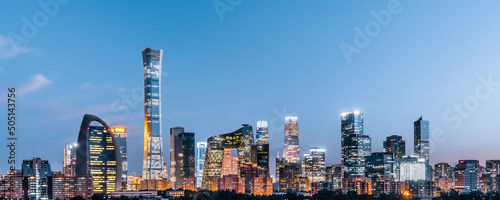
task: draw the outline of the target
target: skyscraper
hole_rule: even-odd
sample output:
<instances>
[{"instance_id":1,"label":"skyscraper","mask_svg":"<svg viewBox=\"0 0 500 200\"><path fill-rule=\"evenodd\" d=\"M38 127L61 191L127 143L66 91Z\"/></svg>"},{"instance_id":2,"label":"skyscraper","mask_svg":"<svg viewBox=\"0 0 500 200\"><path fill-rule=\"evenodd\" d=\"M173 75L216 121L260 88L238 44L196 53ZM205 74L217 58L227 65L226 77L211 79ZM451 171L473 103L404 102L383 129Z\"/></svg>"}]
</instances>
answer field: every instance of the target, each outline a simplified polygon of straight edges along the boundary
<instances>
[{"instance_id":1,"label":"skyscraper","mask_svg":"<svg viewBox=\"0 0 500 200\"><path fill-rule=\"evenodd\" d=\"M127 140L127 129L123 127L113 127L111 130L112 134L113 132L118 143L120 151L122 162L122 174L121 176L122 180L122 184L121 186L122 190L126 190L127 186L128 165Z\"/></svg>"},{"instance_id":2,"label":"skyscraper","mask_svg":"<svg viewBox=\"0 0 500 200\"><path fill-rule=\"evenodd\" d=\"M306 176L309 178L310 182L324 182L325 180L326 167L325 162L325 150L316 147L312 147L309 154L305 154L304 158L305 162L305 164L306 170L305 168Z\"/></svg>"},{"instance_id":3,"label":"skyscraper","mask_svg":"<svg viewBox=\"0 0 500 200\"><path fill-rule=\"evenodd\" d=\"M278 151L278 154L276 158L275 165L276 163L275 168L275 182L278 183L280 182L280 176L279 171L280 173L280 168L281 168L285 167L287 163L286 162L285 158L280 158L279 153Z\"/></svg>"},{"instance_id":4,"label":"skyscraper","mask_svg":"<svg viewBox=\"0 0 500 200\"><path fill-rule=\"evenodd\" d=\"M179 134L179 138L182 144L182 159L183 161L180 167L180 172L182 179L182 188L185 190L196 190L196 182L195 159L195 133L188 132L184 132ZM177 182L181 182L178 179Z\"/></svg>"},{"instance_id":5,"label":"skyscraper","mask_svg":"<svg viewBox=\"0 0 500 200\"><path fill-rule=\"evenodd\" d=\"M363 113L359 111L351 111L353 112L341 113L341 164L344 177L361 175L365 175L365 164L367 156L371 155L371 139L368 135L364 135L363 126L364 120Z\"/></svg>"},{"instance_id":6,"label":"skyscraper","mask_svg":"<svg viewBox=\"0 0 500 200\"><path fill-rule=\"evenodd\" d=\"M328 187L326 187L330 190L336 190L341 189L342 179L343 174L342 173L341 165L331 165L333 166L326 167L326 182L328 183Z\"/></svg>"},{"instance_id":7,"label":"skyscraper","mask_svg":"<svg viewBox=\"0 0 500 200\"><path fill-rule=\"evenodd\" d=\"M34 158L31 160L24 160L22 164L22 170L23 180L22 182L24 194L24 199L52 199L52 173L50 165L47 160L42 160L39 158Z\"/></svg>"},{"instance_id":8,"label":"skyscraper","mask_svg":"<svg viewBox=\"0 0 500 200\"><path fill-rule=\"evenodd\" d=\"M114 191L119 191L121 187L122 161L119 146L117 140L108 125L104 121L97 117L92 115L86 114L83 119L78 137L78 145L76 151L76 175L89 175L93 180L93 193L108 194ZM92 121L98 122L103 126L89 126Z\"/></svg>"},{"instance_id":9,"label":"skyscraper","mask_svg":"<svg viewBox=\"0 0 500 200\"><path fill-rule=\"evenodd\" d=\"M258 145L269 144L268 126L268 125L267 121L259 121L257 122L256 135L256 144Z\"/></svg>"},{"instance_id":10,"label":"skyscraper","mask_svg":"<svg viewBox=\"0 0 500 200\"><path fill-rule=\"evenodd\" d=\"M388 176L390 178L396 178L394 165L393 154L389 152L373 152L371 155L366 158L366 176L370 178L375 178L384 176Z\"/></svg>"},{"instance_id":11,"label":"skyscraper","mask_svg":"<svg viewBox=\"0 0 500 200\"><path fill-rule=\"evenodd\" d=\"M202 185L202 189L208 190L211 183L217 183L217 181L211 181L221 177L221 173L223 160L224 149L231 148L237 149L238 161L238 167L239 175L242 176L244 175L243 171L246 163L251 162L251 148L254 142L253 139L253 134L252 127L247 124L242 124L243 127L231 133L223 134L210 137L207 141L207 146L204 169Z\"/></svg>"},{"instance_id":12,"label":"skyscraper","mask_svg":"<svg viewBox=\"0 0 500 200\"><path fill-rule=\"evenodd\" d=\"M402 136L394 135L390 135L392 136L387 137L383 144L385 151L385 152L389 152L393 154L393 158L396 159L401 159L405 154L405 142L406 141L402 140Z\"/></svg>"},{"instance_id":13,"label":"skyscraper","mask_svg":"<svg viewBox=\"0 0 500 200\"><path fill-rule=\"evenodd\" d=\"M453 177L452 172L452 167L447 163L437 163L439 164L435 164L435 170L434 175L435 179L440 178L451 178ZM488 160L487 163L488 165Z\"/></svg>"},{"instance_id":14,"label":"skyscraper","mask_svg":"<svg viewBox=\"0 0 500 200\"><path fill-rule=\"evenodd\" d=\"M251 152L252 162L256 164L264 170L266 175L269 175L269 144L255 144L257 145L253 145L252 148Z\"/></svg>"},{"instance_id":15,"label":"skyscraper","mask_svg":"<svg viewBox=\"0 0 500 200\"><path fill-rule=\"evenodd\" d=\"M426 176L425 180L427 181L431 181L431 173L429 161L429 121L423 120L421 116L417 121L414 122L414 151L415 155L421 158L425 159L426 169Z\"/></svg>"},{"instance_id":16,"label":"skyscraper","mask_svg":"<svg viewBox=\"0 0 500 200\"><path fill-rule=\"evenodd\" d=\"M288 163L299 163L300 159L299 146L299 140L298 121L296 116L289 116L285 118L285 125L284 146L284 153L283 151L284 157Z\"/></svg>"},{"instance_id":17,"label":"skyscraper","mask_svg":"<svg viewBox=\"0 0 500 200\"><path fill-rule=\"evenodd\" d=\"M185 190L195 190L196 186L195 153L195 146L194 133L184 132L184 127L172 127L170 130L170 165L172 186L176 189L182 188Z\"/></svg>"},{"instance_id":18,"label":"skyscraper","mask_svg":"<svg viewBox=\"0 0 500 200\"><path fill-rule=\"evenodd\" d=\"M477 191L478 189L479 169L478 171L479 165L479 161L477 160L459 160L459 163L456 165L455 170L455 176L454 174L455 180L455 188L458 189L462 189L462 193L469 193L473 191Z\"/></svg>"},{"instance_id":19,"label":"skyscraper","mask_svg":"<svg viewBox=\"0 0 500 200\"><path fill-rule=\"evenodd\" d=\"M365 175L366 169L366 158L371 155L371 138L367 135L350 135L346 137L345 136L343 144L344 148L344 154L340 157L342 157L343 171L345 176L343 177Z\"/></svg>"},{"instance_id":20,"label":"skyscraper","mask_svg":"<svg viewBox=\"0 0 500 200\"><path fill-rule=\"evenodd\" d=\"M63 174L69 175L71 176L75 176L76 155L76 151L75 150L78 144L76 143L68 145L68 143L66 143L66 148L65 146L64 152L63 165L62 163L63 169Z\"/></svg>"},{"instance_id":21,"label":"skyscraper","mask_svg":"<svg viewBox=\"0 0 500 200\"><path fill-rule=\"evenodd\" d=\"M144 112L145 116L144 121L144 143L143 166L142 178L147 181L150 180L163 178L162 166L163 162L161 122L161 80L162 58L162 49L156 50L157 49L146 48L142 53L143 57L144 79Z\"/></svg>"},{"instance_id":22,"label":"skyscraper","mask_svg":"<svg viewBox=\"0 0 500 200\"><path fill-rule=\"evenodd\" d=\"M401 161L400 177L400 181L424 181L425 179L425 161L424 159L417 156L407 155L409 156L403 156L403 157Z\"/></svg>"},{"instance_id":23,"label":"skyscraper","mask_svg":"<svg viewBox=\"0 0 500 200\"><path fill-rule=\"evenodd\" d=\"M205 154L207 146L207 143L205 142L197 142L196 159L196 172L197 174L196 179L197 188L201 188L202 180L203 176L203 172L205 159Z\"/></svg>"},{"instance_id":24,"label":"skyscraper","mask_svg":"<svg viewBox=\"0 0 500 200\"><path fill-rule=\"evenodd\" d=\"M173 127L171 128L170 129L170 179L172 182L172 186L175 188L181 188L182 186L182 179L181 175L180 170L183 160L181 156L182 154L182 141L183 140L179 139L179 135L184 132L184 128L182 127ZM179 182L176 180L180 180Z\"/></svg>"}]
</instances>

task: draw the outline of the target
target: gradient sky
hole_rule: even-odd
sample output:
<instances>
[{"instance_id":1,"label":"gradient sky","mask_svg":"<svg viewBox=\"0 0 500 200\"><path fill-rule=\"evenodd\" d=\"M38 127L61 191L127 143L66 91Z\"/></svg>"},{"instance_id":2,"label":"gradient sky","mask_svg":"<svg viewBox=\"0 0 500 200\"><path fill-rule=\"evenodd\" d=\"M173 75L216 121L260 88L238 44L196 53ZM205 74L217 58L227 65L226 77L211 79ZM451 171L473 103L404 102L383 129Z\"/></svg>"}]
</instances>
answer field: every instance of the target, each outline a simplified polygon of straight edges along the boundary
<instances>
[{"instance_id":1,"label":"gradient sky","mask_svg":"<svg viewBox=\"0 0 500 200\"><path fill-rule=\"evenodd\" d=\"M399 7L402 12L391 15L391 20L370 38L370 43L351 56L351 61L347 62L339 46L343 42L353 45L357 27L363 30L376 19L369 13L388 9L389 1L283 1L245 0L219 18L212 1L72 1L62 6L15 52L8 38L10 33L21 35L25 17L30 22L44 10L37 2L2 1L0 8L0 89L3 96L0 100L0 130L6 130L6 87L18 87L18 161L38 157L49 160L54 171L60 171L65 142L75 143L83 114L90 113L103 118L110 126L123 125L129 129L129 172L142 172L143 128L143 75L141 51L147 47L163 49L162 116L164 155L168 161L169 127L184 126L188 132L196 132L196 141L205 141L209 136L235 131L244 122L255 126L257 120L268 120L270 124L271 168L278 151L282 153L284 116L298 115L301 156L312 147L326 148L326 164L340 164L340 113L356 109L365 112L365 134L372 136L372 152L382 151L382 141L391 134L402 135L407 145L407 154L413 154L413 122L422 116L431 123L431 163L444 162L454 164L460 159L478 159L483 164L485 159L500 159L500 125L498 121L500 86L484 87L480 79L500 81L500 2L492 1L415 1L401 0ZM443 115L458 118L459 114L447 112L465 101L470 109L460 123L445 121ZM7 148L3 144L0 151L0 172L7 171Z\"/></svg>"}]
</instances>

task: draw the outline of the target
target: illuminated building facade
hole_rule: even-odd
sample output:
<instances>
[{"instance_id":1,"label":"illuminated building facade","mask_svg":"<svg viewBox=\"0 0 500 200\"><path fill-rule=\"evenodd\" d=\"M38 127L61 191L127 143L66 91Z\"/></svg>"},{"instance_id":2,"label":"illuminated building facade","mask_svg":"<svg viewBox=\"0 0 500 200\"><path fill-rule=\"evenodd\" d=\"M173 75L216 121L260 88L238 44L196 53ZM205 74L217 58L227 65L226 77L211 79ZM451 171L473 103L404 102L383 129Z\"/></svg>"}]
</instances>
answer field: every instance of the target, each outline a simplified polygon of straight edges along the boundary
<instances>
[{"instance_id":1,"label":"illuminated building facade","mask_svg":"<svg viewBox=\"0 0 500 200\"><path fill-rule=\"evenodd\" d=\"M440 178L452 178L453 176L453 170L451 166L447 163L437 163L439 164L435 164L434 171L434 175L435 179Z\"/></svg>"},{"instance_id":2,"label":"illuminated building facade","mask_svg":"<svg viewBox=\"0 0 500 200\"><path fill-rule=\"evenodd\" d=\"M387 177L388 176L383 176L373 179L372 177L372 187L373 195L388 194L399 194L400 192L398 189L398 182L395 181L395 179Z\"/></svg>"},{"instance_id":3,"label":"illuminated building facade","mask_svg":"<svg viewBox=\"0 0 500 200\"><path fill-rule=\"evenodd\" d=\"M253 193L256 189L259 190L266 190L263 188L257 188L255 187L259 187L259 185L254 185L255 181L261 177L267 178L268 177L264 170L261 167L254 163L249 162L247 163L246 163L241 171L240 176L240 184L241 182L240 188L245 188L243 189L245 190L239 189L245 193ZM262 183L266 181L267 179L265 180L257 181L258 183ZM266 186L261 185L260 186L264 187Z\"/></svg>"},{"instance_id":4,"label":"illuminated building facade","mask_svg":"<svg viewBox=\"0 0 500 200\"><path fill-rule=\"evenodd\" d=\"M47 160L42 160L39 158L34 158L31 160L24 160L22 164L22 177L23 175L22 183L24 195L24 199L52 199L52 191L53 187L52 182L52 173L50 165Z\"/></svg>"},{"instance_id":5,"label":"illuminated building facade","mask_svg":"<svg viewBox=\"0 0 500 200\"><path fill-rule=\"evenodd\" d=\"M429 121L423 120L421 116L417 121L414 122L414 151L416 156L419 156L419 158L423 158L425 160L426 168L426 175L425 180L427 181L431 181L432 171L431 173L431 168L429 162Z\"/></svg>"},{"instance_id":6,"label":"illuminated building facade","mask_svg":"<svg viewBox=\"0 0 500 200\"><path fill-rule=\"evenodd\" d=\"M241 178L243 174L242 171L246 163L251 162L251 148L254 142L253 139L253 134L252 127L244 123L243 127L231 133L224 134L210 137L207 141L207 146L205 162L203 175L202 188L203 189L207 190L211 188L210 183L213 182L215 177L219 178L221 177L222 165L223 161L224 149L230 148L233 149L237 149L238 161L238 174Z\"/></svg>"},{"instance_id":7,"label":"illuminated building facade","mask_svg":"<svg viewBox=\"0 0 500 200\"><path fill-rule=\"evenodd\" d=\"M128 175L127 181L127 190L130 191L138 191L142 188L140 186L141 182L141 178L140 176Z\"/></svg>"},{"instance_id":8,"label":"illuminated building facade","mask_svg":"<svg viewBox=\"0 0 500 200\"><path fill-rule=\"evenodd\" d=\"M260 174L256 177L254 177L252 185L252 192L250 192L254 195L267 196L272 195L273 191L272 178L271 178L264 174Z\"/></svg>"},{"instance_id":9,"label":"illuminated building facade","mask_svg":"<svg viewBox=\"0 0 500 200\"><path fill-rule=\"evenodd\" d=\"M371 156L371 138L367 135L349 135L343 139L343 147L344 149L342 157L343 165L344 177L365 175L366 169L366 157Z\"/></svg>"},{"instance_id":10,"label":"illuminated building facade","mask_svg":"<svg viewBox=\"0 0 500 200\"><path fill-rule=\"evenodd\" d=\"M53 188L53 199L69 200L74 197L80 196L84 199L89 199L93 196L92 187L92 178L87 175L78 175L74 176L58 172L52 172Z\"/></svg>"},{"instance_id":11,"label":"illuminated building facade","mask_svg":"<svg viewBox=\"0 0 500 200\"><path fill-rule=\"evenodd\" d=\"M52 174L53 186L52 188L53 192L53 199L69 199L75 197L75 181L74 176L70 176L69 174L66 174L58 172L53 172Z\"/></svg>"},{"instance_id":12,"label":"illuminated building facade","mask_svg":"<svg viewBox=\"0 0 500 200\"><path fill-rule=\"evenodd\" d=\"M21 199L24 197L23 188L23 177L22 170L17 169L19 170L14 170L8 171L7 175L3 178L5 179L0 180L0 195L1 199Z\"/></svg>"},{"instance_id":13,"label":"illuminated building facade","mask_svg":"<svg viewBox=\"0 0 500 200\"><path fill-rule=\"evenodd\" d=\"M68 145L68 143L66 143L66 146L64 150L64 156L62 165L63 167L63 173L66 174L73 176L76 174L76 167L75 169L76 161L76 150L75 150L78 144L76 143Z\"/></svg>"},{"instance_id":14,"label":"illuminated building facade","mask_svg":"<svg viewBox=\"0 0 500 200\"><path fill-rule=\"evenodd\" d=\"M157 185L157 190L164 191L164 190L168 190L172 189L172 185L171 181L167 178L163 178L161 179L156 179Z\"/></svg>"},{"instance_id":15,"label":"illuminated building facade","mask_svg":"<svg viewBox=\"0 0 500 200\"><path fill-rule=\"evenodd\" d=\"M162 135L161 128L161 81L162 59L162 49L157 50L155 49L147 48L142 52L143 58L144 80L144 112L145 116L144 121L144 140L143 169L142 178L147 181L155 179L163 179L163 174L162 168L163 160ZM157 188L149 188L153 190Z\"/></svg>"},{"instance_id":16,"label":"illuminated building facade","mask_svg":"<svg viewBox=\"0 0 500 200\"><path fill-rule=\"evenodd\" d=\"M402 138L402 136L394 135L390 135L392 136L387 137L383 144L385 151L385 152L389 152L393 154L393 158L396 159L401 159L405 154L405 142Z\"/></svg>"},{"instance_id":17,"label":"illuminated building facade","mask_svg":"<svg viewBox=\"0 0 500 200\"><path fill-rule=\"evenodd\" d=\"M300 166L294 165L288 165L283 167L279 168L279 190L282 191L297 191L299 187L300 170L301 172Z\"/></svg>"},{"instance_id":18,"label":"illuminated building facade","mask_svg":"<svg viewBox=\"0 0 500 200\"><path fill-rule=\"evenodd\" d=\"M342 189L342 172L341 165L334 165L326 167L326 173L325 173L327 185L327 189L332 190L337 190Z\"/></svg>"},{"instance_id":19,"label":"illuminated building facade","mask_svg":"<svg viewBox=\"0 0 500 200\"><path fill-rule=\"evenodd\" d=\"M285 124L284 145L283 157L286 159L288 163L300 163L299 142L298 120L299 119L295 116L290 116L285 118Z\"/></svg>"},{"instance_id":20,"label":"illuminated building facade","mask_svg":"<svg viewBox=\"0 0 500 200\"><path fill-rule=\"evenodd\" d=\"M257 144L252 146L252 150L251 157L252 162L255 163L265 171L266 175L270 176L269 175L269 144Z\"/></svg>"},{"instance_id":21,"label":"illuminated building facade","mask_svg":"<svg viewBox=\"0 0 500 200\"><path fill-rule=\"evenodd\" d=\"M259 145L269 144L268 126L268 122L266 121L257 121L256 134L256 144Z\"/></svg>"},{"instance_id":22,"label":"illuminated building facade","mask_svg":"<svg viewBox=\"0 0 500 200\"><path fill-rule=\"evenodd\" d=\"M366 176L370 178L374 178L379 177L386 176L390 178L394 178L396 177L394 165L395 167L395 164L393 158L393 154L390 152L375 152L366 158Z\"/></svg>"},{"instance_id":23,"label":"illuminated building facade","mask_svg":"<svg viewBox=\"0 0 500 200\"><path fill-rule=\"evenodd\" d=\"M196 190L196 169L195 146L195 133L185 132L183 127L174 127L170 129L170 144L171 142L170 151L171 179L174 189L178 189L182 188L185 190Z\"/></svg>"},{"instance_id":24,"label":"illuminated building facade","mask_svg":"<svg viewBox=\"0 0 500 200\"><path fill-rule=\"evenodd\" d=\"M205 160L205 154L207 146L207 143L205 142L197 142L196 157L196 182L197 188L201 188L203 173L204 166Z\"/></svg>"},{"instance_id":25,"label":"illuminated building facade","mask_svg":"<svg viewBox=\"0 0 500 200\"><path fill-rule=\"evenodd\" d=\"M482 175L486 177L486 191L489 192L495 192L499 191L500 183L500 175L499 177L500 169L500 160L486 160L485 173Z\"/></svg>"},{"instance_id":26,"label":"illuminated building facade","mask_svg":"<svg viewBox=\"0 0 500 200\"><path fill-rule=\"evenodd\" d=\"M312 147L309 154L305 154L304 158L305 162L305 169L306 177L308 177L310 182L323 182L325 181L326 171L325 173L326 168L325 163L325 150L316 147Z\"/></svg>"},{"instance_id":27,"label":"illuminated building facade","mask_svg":"<svg viewBox=\"0 0 500 200\"><path fill-rule=\"evenodd\" d=\"M185 190L196 190L196 181L195 158L195 133L188 132L184 132L179 134L179 138L182 144L182 158L183 162L179 169L180 169L179 173L181 174L182 180L182 188ZM178 179L177 182L181 182Z\"/></svg>"},{"instance_id":28,"label":"illuminated building facade","mask_svg":"<svg viewBox=\"0 0 500 200\"><path fill-rule=\"evenodd\" d=\"M424 181L425 179L425 161L424 159L417 156L407 155L408 156L403 156L400 166L400 181Z\"/></svg>"},{"instance_id":29,"label":"illuminated building facade","mask_svg":"<svg viewBox=\"0 0 500 200\"><path fill-rule=\"evenodd\" d=\"M223 152L223 157L221 173L221 177L228 175L238 175L238 164L237 166L238 159L237 155L235 155L233 157L233 152L236 154L237 149L225 148Z\"/></svg>"},{"instance_id":30,"label":"illuminated building facade","mask_svg":"<svg viewBox=\"0 0 500 200\"><path fill-rule=\"evenodd\" d=\"M280 159L279 154L276 159L276 164L275 168L276 180L277 183L280 183L280 169L287 165L285 158L281 158Z\"/></svg>"},{"instance_id":31,"label":"illuminated building facade","mask_svg":"<svg viewBox=\"0 0 500 200\"><path fill-rule=\"evenodd\" d=\"M183 160L181 156L182 154L182 141L183 140L179 139L179 135L185 131L183 127L174 127L170 128L170 179L172 182L174 189L177 188L182 188L182 181L181 172L180 174L181 169L180 169L183 164Z\"/></svg>"},{"instance_id":32,"label":"illuminated building facade","mask_svg":"<svg viewBox=\"0 0 500 200\"><path fill-rule=\"evenodd\" d=\"M371 153L371 139L368 135L363 135L364 133L363 125L364 121L363 113L359 111L352 111L352 112L341 113L341 164L344 177L353 176L359 176L365 174L365 161L367 155L368 157Z\"/></svg>"},{"instance_id":33,"label":"illuminated building facade","mask_svg":"<svg viewBox=\"0 0 500 200\"><path fill-rule=\"evenodd\" d=\"M469 193L473 191L478 191L479 169L479 161L477 160L459 160L459 163L456 165L455 170L455 179L461 179L456 181L461 183L459 184L461 185L456 185L456 189L460 188L462 193Z\"/></svg>"},{"instance_id":34,"label":"illuminated building facade","mask_svg":"<svg viewBox=\"0 0 500 200\"><path fill-rule=\"evenodd\" d=\"M122 182L121 189L126 191L127 186L128 166L128 160L127 139L127 129L123 127L114 127L112 128L111 129L112 133L114 134L119 146L122 164L122 176L121 174Z\"/></svg>"},{"instance_id":35,"label":"illuminated building facade","mask_svg":"<svg viewBox=\"0 0 500 200\"><path fill-rule=\"evenodd\" d=\"M310 192L311 190L311 182L310 182L308 177L303 176L299 176L298 181L298 190L296 191L305 192Z\"/></svg>"},{"instance_id":36,"label":"illuminated building facade","mask_svg":"<svg viewBox=\"0 0 500 200\"><path fill-rule=\"evenodd\" d=\"M359 195L362 194L366 194L371 195L372 193L372 182L371 178L369 178L362 176L351 176L347 178L346 179L345 190L347 190L349 192L354 192Z\"/></svg>"},{"instance_id":37,"label":"illuminated building facade","mask_svg":"<svg viewBox=\"0 0 500 200\"><path fill-rule=\"evenodd\" d=\"M109 126L104 121L97 117L92 115L86 114L82 121L78 138L78 145L76 151L77 156L76 163L76 175L89 175L93 181L93 193L98 194L110 193L121 189L121 184L122 180L121 175L123 170L119 146L117 141ZM90 122L99 122L103 126L90 126Z\"/></svg>"},{"instance_id":38,"label":"illuminated building facade","mask_svg":"<svg viewBox=\"0 0 500 200\"><path fill-rule=\"evenodd\" d=\"M227 191L237 190L238 188L238 184L239 178L237 174L231 174L227 175L223 175L221 179L220 190Z\"/></svg>"}]
</instances>

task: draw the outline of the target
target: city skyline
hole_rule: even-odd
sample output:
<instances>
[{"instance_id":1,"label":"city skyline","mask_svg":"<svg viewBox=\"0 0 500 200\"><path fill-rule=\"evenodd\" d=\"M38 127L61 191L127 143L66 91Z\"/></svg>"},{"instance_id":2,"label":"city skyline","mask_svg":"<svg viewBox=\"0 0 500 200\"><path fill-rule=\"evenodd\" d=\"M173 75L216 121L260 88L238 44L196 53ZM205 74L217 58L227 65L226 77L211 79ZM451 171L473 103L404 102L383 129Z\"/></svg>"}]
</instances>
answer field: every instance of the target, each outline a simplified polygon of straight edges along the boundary
<instances>
[{"instance_id":1,"label":"city skyline","mask_svg":"<svg viewBox=\"0 0 500 200\"><path fill-rule=\"evenodd\" d=\"M468 112L469 117L460 117L460 123L448 122L442 117L457 104L462 104L470 96L475 97L475 87L483 86L482 92L488 92L483 80L500 81L499 62L493 58L482 59L481 54L496 52L499 45L494 41L486 41L499 31L494 29L484 36L479 27L487 27L486 22L478 24L478 29L445 40L443 46L450 46L470 35L482 35L485 39L478 39L477 44L467 43L465 50L438 49L449 57L471 56L461 64L456 60L447 61L437 56L434 46L407 42L411 52L395 53L404 47L391 43L388 37L414 36L437 27L438 22L433 23L425 17L420 18L430 27L410 33L402 21L412 16L418 16L413 9L423 8L421 4L403 4L404 9L361 54L355 54L348 66L338 48L338 42L350 41L354 35L353 27L363 25L371 20L370 11L385 8L381 3L369 3L366 9L349 9L362 16L330 28L319 36L322 40L289 43L291 49L305 49L296 52L277 47L292 41L294 37L309 38L312 32L298 32L288 24L284 25L291 38L276 39L277 35L255 36L261 39L252 39L250 34L242 34L239 38L230 35L238 32L229 27L241 22L248 25L251 18L260 21L269 18L272 22L253 28L260 30L284 20L278 17L273 18L267 11L277 8L278 4L269 2L265 11L253 12L258 6L254 3L246 2L227 15L222 23L212 10L205 11L206 7L190 4L182 5L210 16L190 28L173 33L164 39L155 33L151 39L142 39L134 34L129 37L138 39L127 45L121 44L128 36L120 36L109 42L101 39L85 44L75 41L73 37L81 37L92 32L77 33L58 28L73 21L80 22L69 26L76 30L81 30L88 26L70 12L82 13L86 9L76 9L73 2L63 6L60 11L30 42L31 52L3 59L0 68L0 84L6 87L12 85L20 88L19 107L19 136L18 163L33 157L49 160L54 171L62 171L62 148L77 141L78 127L84 114L94 114L113 126L127 127L129 141L143 141L142 79L140 51L147 47L164 49L163 116L161 131L166 134L171 127L182 126L196 133L196 142L205 141L210 136L233 131L243 123L251 124L255 129L257 120L269 121L269 134L271 169L278 150L282 154L284 121L286 116L297 116L300 120L300 159L312 147L319 147L326 150L326 165L340 164L340 113L356 109L365 113L365 133L372 138L372 152L382 152L384 139L391 135L400 135L407 141L406 154L411 155L413 151L413 121L422 114L431 122L431 156L430 165L446 161L453 166L458 160L477 159L483 165L486 160L499 159L498 155L486 153L486 146L496 146L488 141L479 146L477 134L497 138L496 130L500 127L493 121L500 108L495 102L500 98L495 86L489 98L481 99L478 108ZM22 24L21 17L33 15L29 10L15 15L8 5L2 12L13 16L13 21L0 28L2 39L11 31L19 30ZM306 19L327 23L335 14L324 14L326 7L335 10L336 3L312 3L319 14ZM129 163L142 163L143 143L129 143ZM260 49L241 40L264 42L270 40L273 51L282 51L276 55L266 50L263 54L255 52ZM195 33L207 26L215 27L210 36L223 32L221 37L196 39ZM252 49L248 54L229 53L235 46L227 44L226 40ZM168 161L169 139L163 134L163 162ZM342 88L350 74L358 74L359 82L352 83L352 87ZM429 78L413 78L412 69L419 67L426 72ZM98 70L115 77L108 80L92 78ZM169 20L168 25L193 22L194 18ZM128 172L142 172L142 165L130 164ZM197 50L195 55L188 50L199 48L206 51L223 51L206 55ZM261 80L238 83L242 72L248 73L243 78ZM470 19L460 17L456 20L466 23L477 20L476 16ZM127 29L118 24L112 33L120 33ZM282 75L297 81L291 88ZM442 129L444 137L433 135L433 130ZM25 6L30 9L41 10L34 2ZM302 3L292 2L289 9L300 7ZM109 53L97 46L113 46ZM443 10L431 9L429 15L436 15ZM300 20L299 27L313 27ZM167 18L170 14L160 15L158 9L153 10L160 17ZM325 138L321 141L303 134ZM446 26L458 28L459 24L450 23ZM429 52L421 53L412 58L416 50ZM181 42L173 42L189 32ZM394 61L382 62L383 58L394 58ZM41 150L36 152L29 151L31 146ZM0 163L0 169L7 170L7 165ZM438 38L431 38L426 43L434 43ZM294 57L295 64L284 60ZM198 56L200 62L194 62L192 56ZM245 115L233 113L239 108ZM132 19L132 26L142 27ZM39 135L37 130L51 130ZM304 12L313 13L313 9L308 7ZM111 11L110 16L124 11ZM331 47L320 45L325 40ZM336 29L341 30L342 34L333 34ZM460 155L456 153L463 149L468 150ZM241 90L248 90L252 92L249 98L247 93ZM75 34L71 38L60 34ZM261 102L262 95L270 98ZM476 127L485 122L487 127ZM419 88L420 94L411 94ZM98 13L103 18L109 15ZM224 44L220 49L216 44ZM340 94L348 94L349 99ZM476 8L486 5L478 4Z\"/></svg>"}]
</instances>

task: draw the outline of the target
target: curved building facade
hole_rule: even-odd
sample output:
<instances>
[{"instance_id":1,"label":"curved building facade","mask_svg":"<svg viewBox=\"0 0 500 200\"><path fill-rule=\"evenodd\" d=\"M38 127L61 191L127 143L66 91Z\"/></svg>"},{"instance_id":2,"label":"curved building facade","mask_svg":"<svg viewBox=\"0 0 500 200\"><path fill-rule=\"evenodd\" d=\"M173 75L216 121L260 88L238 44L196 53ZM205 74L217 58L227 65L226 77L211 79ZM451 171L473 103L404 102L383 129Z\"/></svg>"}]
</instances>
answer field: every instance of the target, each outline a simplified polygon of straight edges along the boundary
<instances>
[{"instance_id":1,"label":"curved building facade","mask_svg":"<svg viewBox=\"0 0 500 200\"><path fill-rule=\"evenodd\" d=\"M243 171L245 167L245 164L251 162L251 149L254 142L253 139L253 135L252 126L247 125L243 125L243 127L231 133L224 134L210 137L207 141L207 147L206 151L205 162L203 172L202 189L207 190L215 190L211 188L212 182L218 182L218 180L221 176L223 159L224 149L236 149L238 157L238 170L237 174L240 176L244 176Z\"/></svg>"},{"instance_id":2,"label":"curved building facade","mask_svg":"<svg viewBox=\"0 0 500 200\"><path fill-rule=\"evenodd\" d=\"M121 189L121 184L122 164L120 151L117 139L116 139L109 126L100 118L90 114L86 114L83 118L78 137L78 145L76 149L76 174L86 174L93 178L93 192L99 194L106 193L110 193ZM91 122L98 122L103 126L91 126Z\"/></svg>"}]
</instances>

